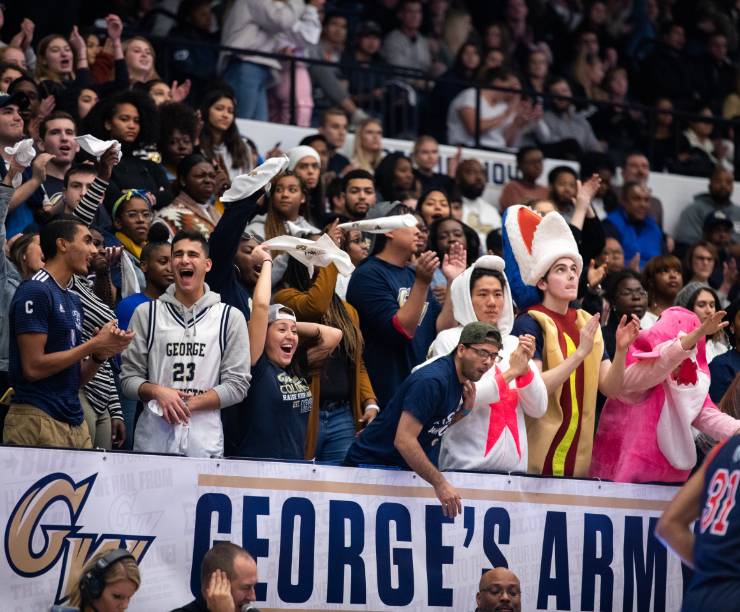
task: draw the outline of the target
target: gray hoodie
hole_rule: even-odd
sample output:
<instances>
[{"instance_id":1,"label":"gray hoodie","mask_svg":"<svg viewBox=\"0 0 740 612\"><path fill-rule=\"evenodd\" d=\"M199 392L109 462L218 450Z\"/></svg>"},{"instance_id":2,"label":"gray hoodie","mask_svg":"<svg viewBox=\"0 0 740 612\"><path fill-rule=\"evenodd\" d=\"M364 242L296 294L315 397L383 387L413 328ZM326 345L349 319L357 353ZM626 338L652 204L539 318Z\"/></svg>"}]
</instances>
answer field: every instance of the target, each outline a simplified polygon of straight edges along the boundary
<instances>
[{"instance_id":1,"label":"gray hoodie","mask_svg":"<svg viewBox=\"0 0 740 612\"><path fill-rule=\"evenodd\" d=\"M173 309L159 309L166 314L174 310L185 323L179 339L197 339L198 327L204 325L200 314L205 308L216 306L228 311L228 318L224 333L224 349L221 355L217 379L213 381L211 388L219 395L221 409L244 400L248 391L250 378L250 351L248 334L245 318L241 312L222 303L219 294L211 291L206 284L204 294L192 307L187 308L174 297L175 285L173 284L159 297L158 302L171 305ZM155 365L160 360L164 360L166 356L157 354L149 329L151 307L147 302L140 305L134 312L129 328L135 332L135 337L122 356L121 382L124 395L137 400L139 387L146 382L167 385L154 379L150 372L150 364ZM218 346L209 347L208 355L215 359L219 358ZM154 332L158 333L156 322Z\"/></svg>"},{"instance_id":2,"label":"gray hoodie","mask_svg":"<svg viewBox=\"0 0 740 612\"><path fill-rule=\"evenodd\" d=\"M9 366L9 315L10 305L16 290L20 283L20 279L15 270L4 254L4 250L7 239L5 225L10 200L14 192L13 188L0 184L0 371L8 372Z\"/></svg>"}]
</instances>

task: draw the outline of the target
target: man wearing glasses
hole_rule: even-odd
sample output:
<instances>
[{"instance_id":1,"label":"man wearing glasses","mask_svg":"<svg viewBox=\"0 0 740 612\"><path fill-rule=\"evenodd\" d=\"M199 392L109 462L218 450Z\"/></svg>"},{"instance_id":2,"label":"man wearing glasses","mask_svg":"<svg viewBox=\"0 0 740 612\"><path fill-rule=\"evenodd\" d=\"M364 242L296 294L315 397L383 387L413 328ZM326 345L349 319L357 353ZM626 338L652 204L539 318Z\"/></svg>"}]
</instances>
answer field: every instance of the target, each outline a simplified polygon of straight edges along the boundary
<instances>
[{"instance_id":1,"label":"man wearing glasses","mask_svg":"<svg viewBox=\"0 0 740 612\"><path fill-rule=\"evenodd\" d=\"M407 377L381 413L375 419L357 438L349 450L345 461L346 465L393 465L411 469L433 486L445 516L454 517L462 511L461 496L436 467L440 439L454 422L470 413L475 403L475 383L495 364L502 346L501 335L493 325L483 322L473 322L463 327L458 344L453 352L426 365Z\"/></svg>"}]
</instances>

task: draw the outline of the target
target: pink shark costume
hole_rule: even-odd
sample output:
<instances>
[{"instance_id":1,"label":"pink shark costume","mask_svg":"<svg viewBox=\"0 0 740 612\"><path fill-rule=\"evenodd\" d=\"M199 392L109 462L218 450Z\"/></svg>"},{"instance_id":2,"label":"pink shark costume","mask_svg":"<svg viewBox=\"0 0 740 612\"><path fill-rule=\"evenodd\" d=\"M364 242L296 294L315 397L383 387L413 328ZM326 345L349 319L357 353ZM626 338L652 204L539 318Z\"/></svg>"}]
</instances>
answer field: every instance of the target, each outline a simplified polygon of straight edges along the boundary
<instances>
[{"instance_id":1,"label":"pink shark costume","mask_svg":"<svg viewBox=\"0 0 740 612\"><path fill-rule=\"evenodd\" d=\"M470 414L450 427L441 441L439 464L440 470L509 471L527 472L528 448L524 414L536 419L543 415L547 407L547 392L537 367L531 360L529 373L507 384L502 375L509 367L509 357L518 345L518 339L510 334L514 320L514 313L511 292L507 281L505 288L503 308L496 325L502 337L503 345L499 353L502 360L488 371L476 385L476 402ZM504 273L504 260L497 256L483 256L453 281L450 288L454 318L460 326L440 332L430 348L431 355L435 358L449 354L457 347L462 329L467 324L477 320L471 298L470 279L475 269L491 269Z\"/></svg>"},{"instance_id":2,"label":"pink shark costume","mask_svg":"<svg viewBox=\"0 0 740 612\"><path fill-rule=\"evenodd\" d=\"M705 339L701 338L693 349L684 351L679 338L701 326L698 317L682 307L672 307L663 312L660 319L649 329L641 332L628 350L625 374L625 390L621 395L608 399L601 414L594 442L592 461L589 476L623 482L685 482L697 460L691 426L720 441L732 436L740 427L740 422L716 409L708 394L710 376L706 358Z\"/></svg>"}]
</instances>

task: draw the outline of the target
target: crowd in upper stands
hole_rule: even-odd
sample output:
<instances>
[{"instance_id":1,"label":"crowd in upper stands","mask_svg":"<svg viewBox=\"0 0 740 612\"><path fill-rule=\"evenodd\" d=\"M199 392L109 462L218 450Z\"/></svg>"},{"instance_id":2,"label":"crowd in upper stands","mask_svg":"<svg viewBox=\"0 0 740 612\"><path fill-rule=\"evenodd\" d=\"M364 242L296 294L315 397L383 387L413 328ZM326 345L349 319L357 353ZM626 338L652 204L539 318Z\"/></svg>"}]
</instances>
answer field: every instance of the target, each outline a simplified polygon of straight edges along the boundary
<instances>
[{"instance_id":1,"label":"crowd in upper stands","mask_svg":"<svg viewBox=\"0 0 740 612\"><path fill-rule=\"evenodd\" d=\"M555 2L453 3L445 1L391 0L348 6L316 0L248 0L221 3L181 0L174 16L107 15L94 27L36 37L34 22L24 18L17 33L0 31L6 46L0 50L0 245L0 381L6 407L4 442L297 460L343 462L358 433L382 414L428 356L449 355L459 337L481 346L495 336L462 327L482 321L498 326L498 353L474 348L489 368L502 356L513 380L531 382L530 363L543 362L543 346L520 324L499 258L504 255L501 218L511 206L524 205L544 219L552 212L565 219L583 264L576 279L578 307L601 318L605 358L624 355L622 316L637 318L646 330L674 304L694 313L705 330L712 398L726 414L738 419L740 206L733 202L732 128L624 106L635 101L663 111L681 109L714 118L739 115L737 10L716 2ZM441 173L439 143L474 145L516 152L517 174L495 199L488 196L484 168L476 158L459 156ZM239 133L236 117L295 124L316 130L301 140L260 151L249 133ZM680 202L660 202L649 189L650 171L670 170L705 177L707 189ZM411 156L385 149L383 138L389 131L415 140ZM675 233L663 224L665 208L684 207ZM558 165L541 182L545 157L575 160L580 166ZM494 461L472 469L526 469L521 454L513 467ZM545 392L533 396L529 419L543 414ZM176 425L185 423L206 433L189 439ZM401 116L413 101L418 121L414 126ZM703 452L716 441L702 433L696 443ZM725 309L728 327L717 327L713 316ZM382 232L370 230L361 222L378 219ZM462 387L446 399L457 408ZM349 130L355 131L352 151L345 148ZM445 466L466 464L447 455ZM296 57L321 63L289 63ZM430 437L442 437L449 421Z\"/></svg>"}]
</instances>

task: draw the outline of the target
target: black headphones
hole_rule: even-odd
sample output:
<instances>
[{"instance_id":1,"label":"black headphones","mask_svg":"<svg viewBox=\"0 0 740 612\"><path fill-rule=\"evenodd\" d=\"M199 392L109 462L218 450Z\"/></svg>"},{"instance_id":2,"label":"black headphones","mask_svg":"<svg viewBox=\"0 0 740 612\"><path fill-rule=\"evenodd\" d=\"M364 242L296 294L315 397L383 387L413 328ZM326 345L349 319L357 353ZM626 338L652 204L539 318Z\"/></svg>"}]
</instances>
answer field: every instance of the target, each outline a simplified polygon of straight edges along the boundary
<instances>
[{"instance_id":1,"label":"black headphones","mask_svg":"<svg viewBox=\"0 0 740 612\"><path fill-rule=\"evenodd\" d=\"M98 559L94 566L81 577L79 584L80 591L83 601L91 602L101 596L105 587L104 578L111 565L124 559L132 559L136 563L135 557L128 550L121 548L117 548L106 553L99 559Z\"/></svg>"}]
</instances>

